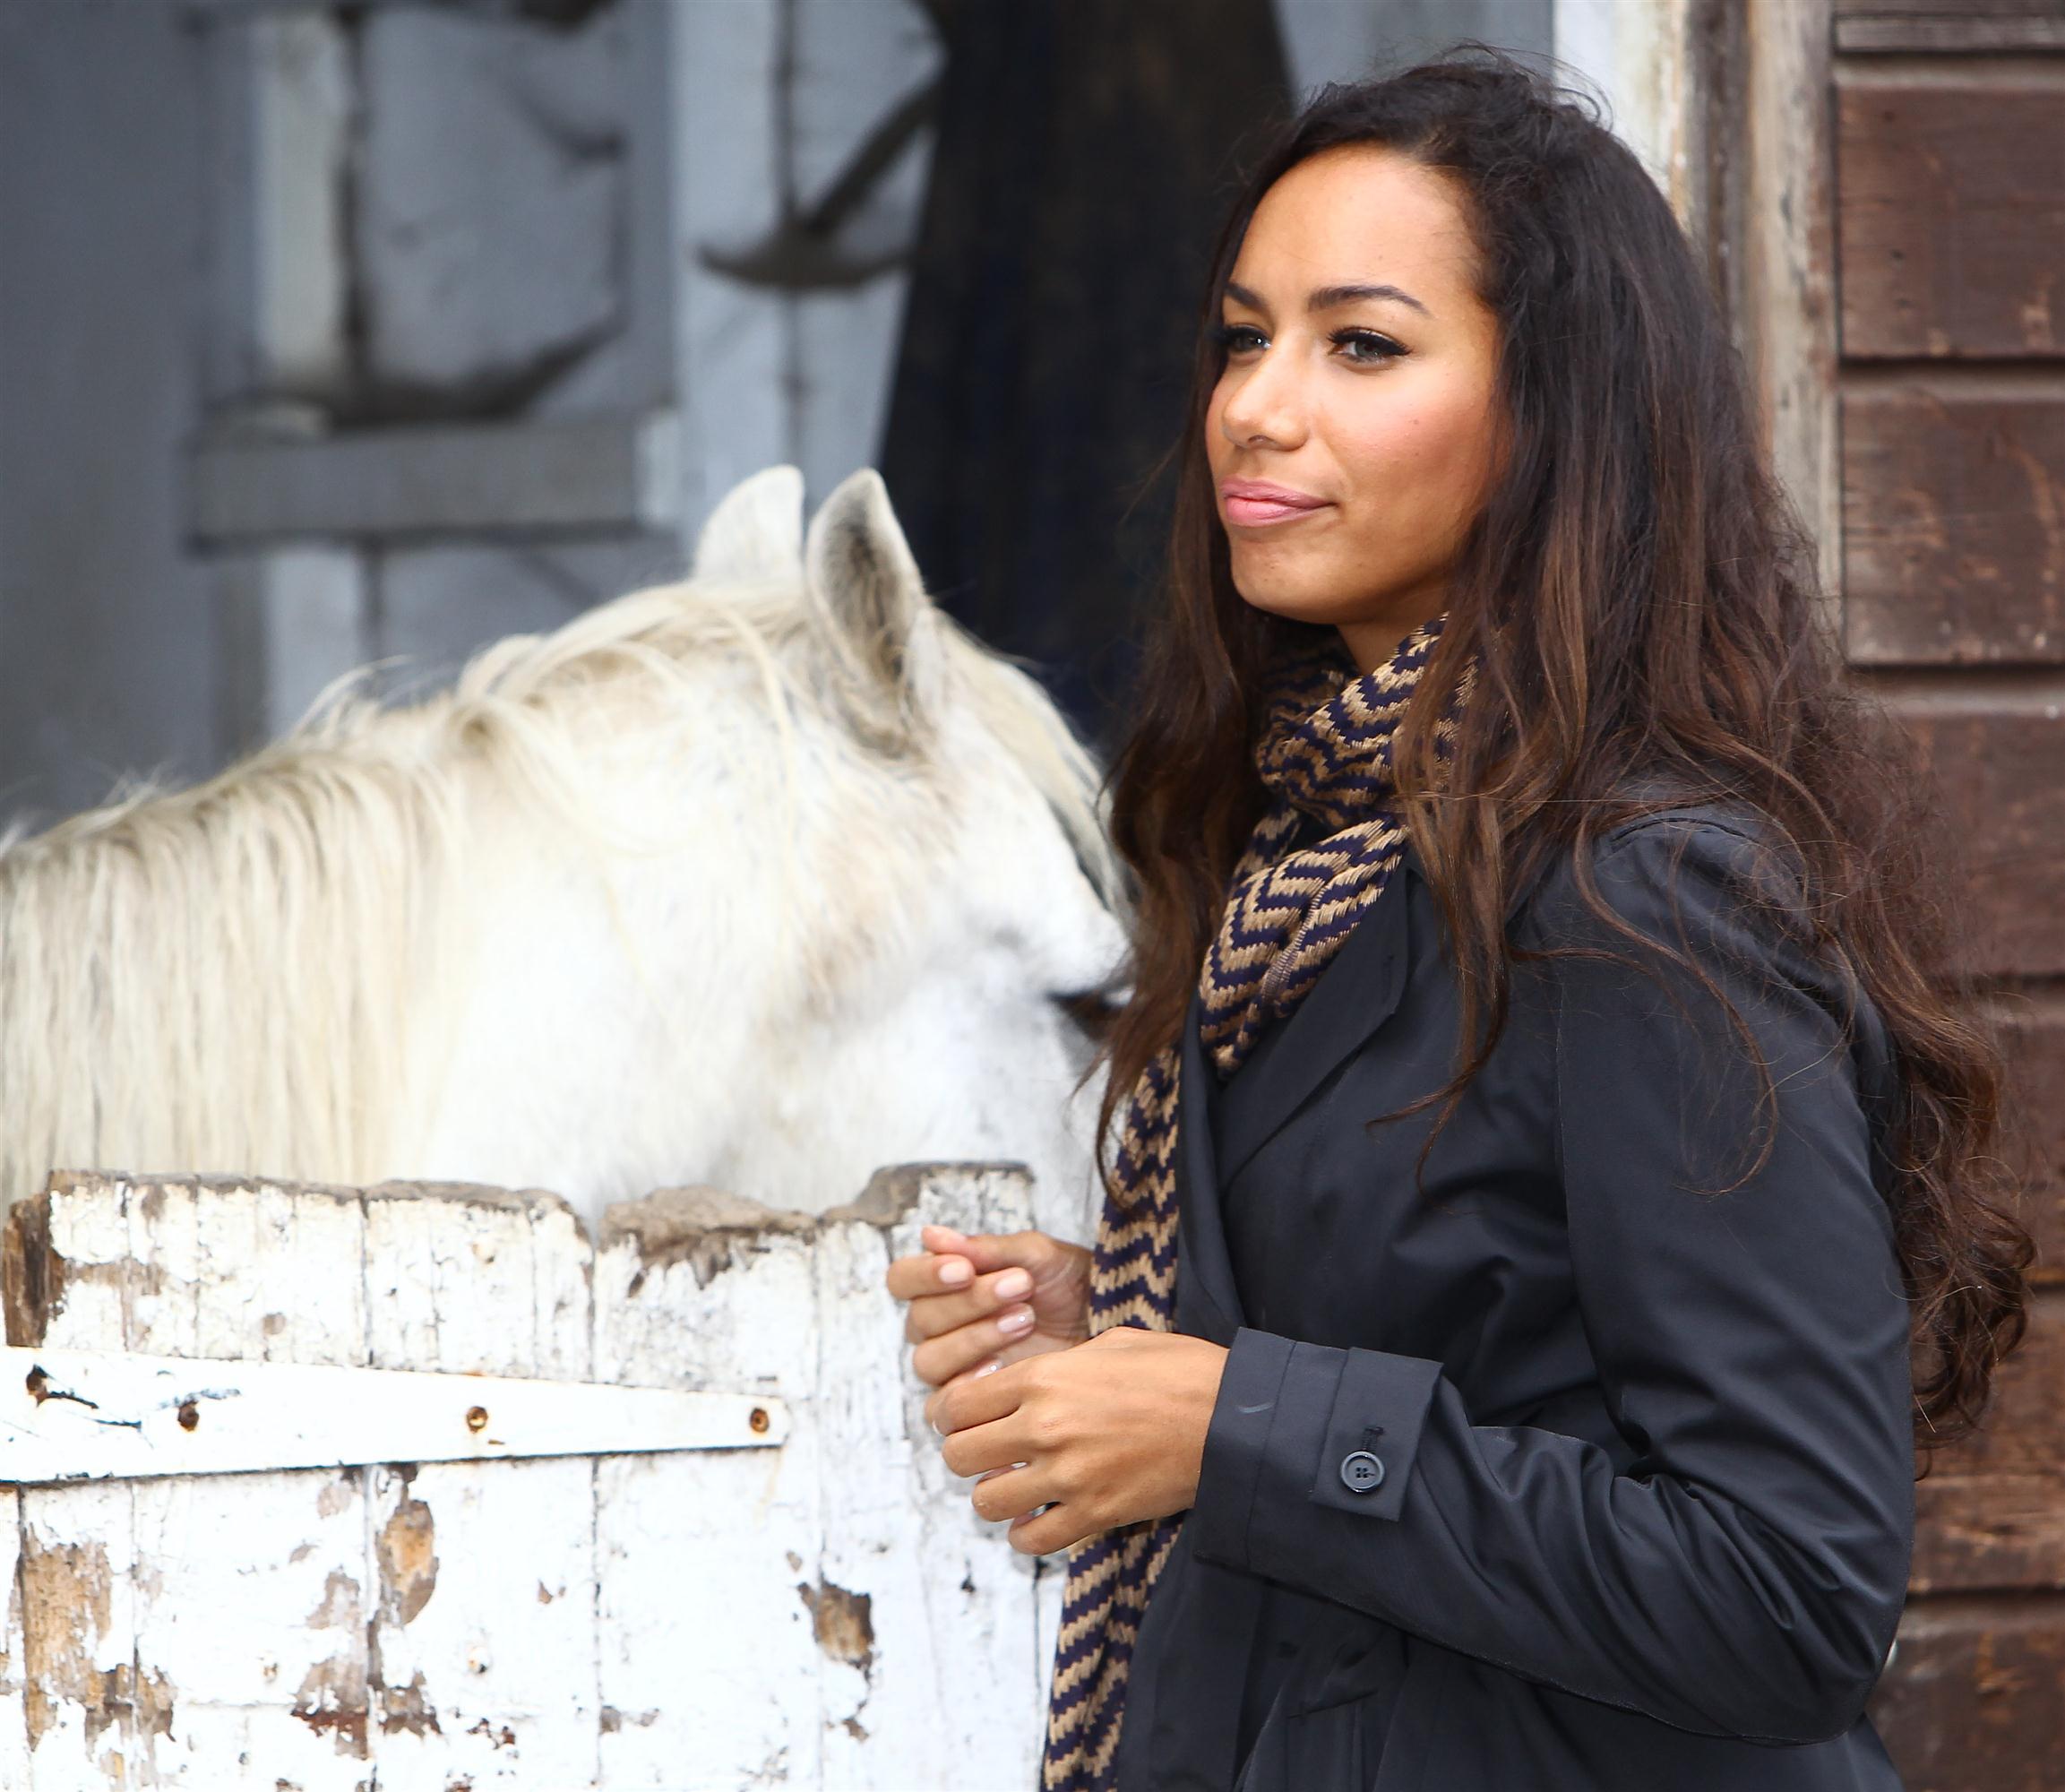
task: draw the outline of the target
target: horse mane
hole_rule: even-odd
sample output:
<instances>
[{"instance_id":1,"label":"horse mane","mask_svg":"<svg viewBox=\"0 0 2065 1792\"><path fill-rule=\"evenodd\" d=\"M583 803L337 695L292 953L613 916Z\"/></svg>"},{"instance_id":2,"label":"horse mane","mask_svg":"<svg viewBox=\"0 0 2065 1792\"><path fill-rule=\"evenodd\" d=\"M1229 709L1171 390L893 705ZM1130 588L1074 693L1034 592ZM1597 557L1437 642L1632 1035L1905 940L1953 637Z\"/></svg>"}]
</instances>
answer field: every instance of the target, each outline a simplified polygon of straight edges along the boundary
<instances>
[{"instance_id":1,"label":"horse mane","mask_svg":"<svg viewBox=\"0 0 2065 1792\"><path fill-rule=\"evenodd\" d=\"M866 696L840 657L789 650L819 623L791 577L717 583L693 579L637 590L581 614L549 634L508 636L474 654L450 689L403 706L369 695L366 668L331 685L296 727L207 780L177 788L146 780L32 837L13 830L0 842L0 1206L31 1189L50 1167L228 1172L357 1183L388 1173L397 1113L433 1076L409 1024L426 995L441 1007L468 854L468 808L485 784L545 805L560 823L635 849L583 765L582 737L606 686L612 716L663 713L720 651L736 656L787 739L794 715L848 713ZM1035 679L933 610L949 691L995 739L1048 806L1107 906L1122 901L1122 876L1103 826L1097 768Z\"/></svg>"}]
</instances>

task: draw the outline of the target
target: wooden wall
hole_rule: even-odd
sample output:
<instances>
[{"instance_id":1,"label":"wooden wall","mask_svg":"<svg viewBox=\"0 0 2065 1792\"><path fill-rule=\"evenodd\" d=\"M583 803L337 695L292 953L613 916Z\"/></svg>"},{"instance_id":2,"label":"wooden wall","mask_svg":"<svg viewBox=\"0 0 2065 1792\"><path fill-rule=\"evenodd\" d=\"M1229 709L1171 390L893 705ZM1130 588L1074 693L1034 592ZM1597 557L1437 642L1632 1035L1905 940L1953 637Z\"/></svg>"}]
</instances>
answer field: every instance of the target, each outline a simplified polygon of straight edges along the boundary
<instances>
[{"instance_id":1,"label":"wooden wall","mask_svg":"<svg viewBox=\"0 0 2065 1792\"><path fill-rule=\"evenodd\" d=\"M2026 1344L2004 1374L2000 1407L1983 1438L1944 1457L1920 1490L1921 1529L1901 1647L1876 1705L1880 1726L1913 1792L2018 1792L2065 1786L2065 0L1835 0L1830 37L1840 562L1847 652L1925 743L1968 878L1957 933L1966 967L1984 981L2011 1052L2042 1282Z\"/></svg>"}]
</instances>

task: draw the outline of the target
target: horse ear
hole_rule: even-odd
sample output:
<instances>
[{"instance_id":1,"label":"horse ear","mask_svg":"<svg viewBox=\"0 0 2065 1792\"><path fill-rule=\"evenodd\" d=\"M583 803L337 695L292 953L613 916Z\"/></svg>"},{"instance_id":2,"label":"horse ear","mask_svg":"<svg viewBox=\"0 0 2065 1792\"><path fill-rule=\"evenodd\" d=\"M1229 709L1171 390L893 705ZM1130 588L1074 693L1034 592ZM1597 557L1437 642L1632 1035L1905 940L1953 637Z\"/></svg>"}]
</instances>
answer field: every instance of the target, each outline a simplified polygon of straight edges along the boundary
<instances>
[{"instance_id":1,"label":"horse ear","mask_svg":"<svg viewBox=\"0 0 2065 1792\"><path fill-rule=\"evenodd\" d=\"M856 685L864 721L908 745L934 700L943 670L934 611L879 471L864 466L833 489L809 523L804 544L805 587L823 622L829 644Z\"/></svg>"},{"instance_id":2,"label":"horse ear","mask_svg":"<svg viewBox=\"0 0 2065 1792\"><path fill-rule=\"evenodd\" d=\"M796 578L801 573L804 480L796 465L782 464L769 467L739 481L719 500L700 530L694 560L693 578L714 582L739 582Z\"/></svg>"}]
</instances>

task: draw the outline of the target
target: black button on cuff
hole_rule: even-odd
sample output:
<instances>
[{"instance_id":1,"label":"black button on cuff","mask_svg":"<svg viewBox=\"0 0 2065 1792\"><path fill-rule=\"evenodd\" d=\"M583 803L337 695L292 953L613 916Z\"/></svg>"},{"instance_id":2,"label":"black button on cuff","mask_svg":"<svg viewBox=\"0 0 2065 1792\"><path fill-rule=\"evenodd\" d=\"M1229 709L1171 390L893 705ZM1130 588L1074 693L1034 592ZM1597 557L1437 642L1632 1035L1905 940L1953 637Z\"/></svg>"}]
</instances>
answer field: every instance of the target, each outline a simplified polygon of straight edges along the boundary
<instances>
[{"instance_id":1,"label":"black button on cuff","mask_svg":"<svg viewBox=\"0 0 2065 1792\"><path fill-rule=\"evenodd\" d=\"M1359 1450L1344 1456L1339 1466L1340 1478L1351 1492L1364 1494L1373 1492L1381 1485L1385 1473L1384 1464L1379 1457L1368 1451Z\"/></svg>"}]
</instances>

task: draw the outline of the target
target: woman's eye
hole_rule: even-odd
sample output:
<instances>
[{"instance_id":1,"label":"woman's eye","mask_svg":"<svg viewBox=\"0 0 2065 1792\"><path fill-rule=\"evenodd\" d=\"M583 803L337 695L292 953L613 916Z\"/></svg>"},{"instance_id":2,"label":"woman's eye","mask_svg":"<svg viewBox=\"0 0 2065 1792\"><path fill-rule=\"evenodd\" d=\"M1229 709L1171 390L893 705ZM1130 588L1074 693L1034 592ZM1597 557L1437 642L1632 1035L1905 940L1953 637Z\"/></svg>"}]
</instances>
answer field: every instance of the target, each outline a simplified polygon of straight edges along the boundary
<instances>
[{"instance_id":1,"label":"woman's eye","mask_svg":"<svg viewBox=\"0 0 2065 1792\"><path fill-rule=\"evenodd\" d=\"M1345 353L1343 358L1355 366L1379 366L1407 352L1396 342L1376 332L1359 329L1347 329L1336 332L1329 339L1334 345L1355 351ZM1262 332L1252 326L1223 323L1217 327L1217 339L1220 348L1229 353L1240 352L1264 340Z\"/></svg>"},{"instance_id":2,"label":"woman's eye","mask_svg":"<svg viewBox=\"0 0 2065 1792\"><path fill-rule=\"evenodd\" d=\"M1349 360L1365 365L1375 365L1405 353L1398 344L1381 335L1364 330L1345 330L1336 333L1330 340L1337 344L1346 347L1351 343L1369 350L1367 354L1351 354L1347 357Z\"/></svg>"}]
</instances>

